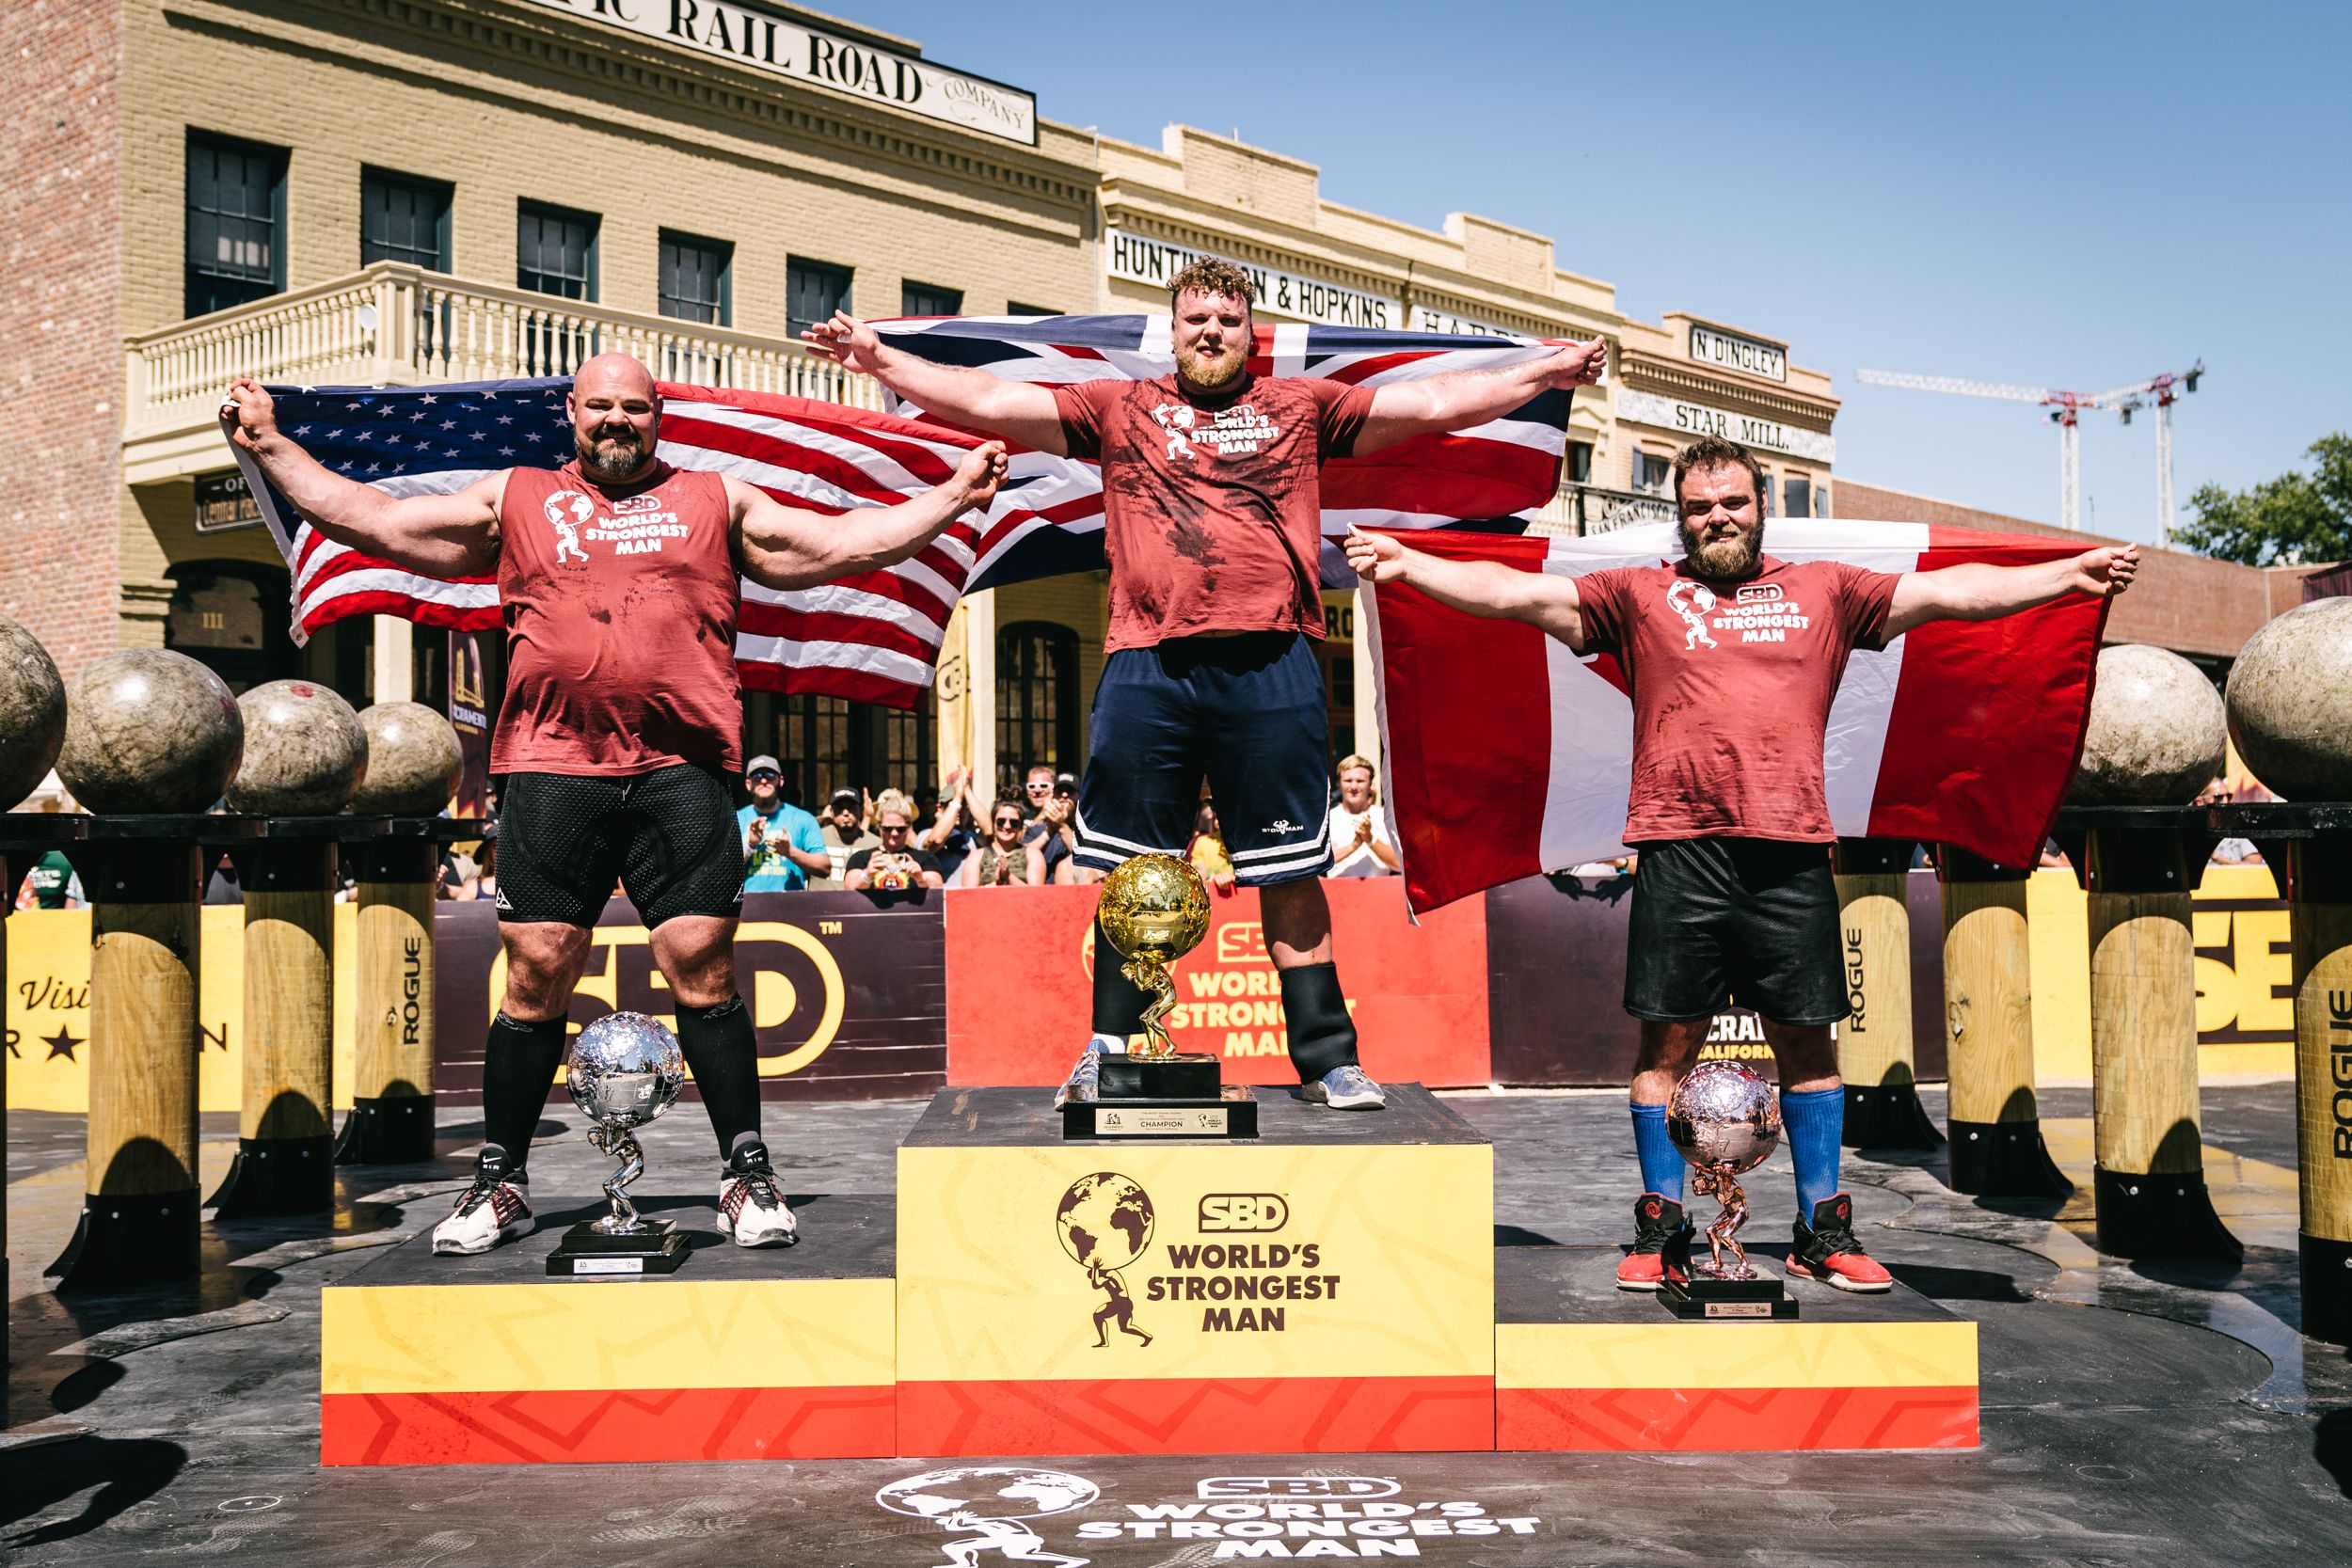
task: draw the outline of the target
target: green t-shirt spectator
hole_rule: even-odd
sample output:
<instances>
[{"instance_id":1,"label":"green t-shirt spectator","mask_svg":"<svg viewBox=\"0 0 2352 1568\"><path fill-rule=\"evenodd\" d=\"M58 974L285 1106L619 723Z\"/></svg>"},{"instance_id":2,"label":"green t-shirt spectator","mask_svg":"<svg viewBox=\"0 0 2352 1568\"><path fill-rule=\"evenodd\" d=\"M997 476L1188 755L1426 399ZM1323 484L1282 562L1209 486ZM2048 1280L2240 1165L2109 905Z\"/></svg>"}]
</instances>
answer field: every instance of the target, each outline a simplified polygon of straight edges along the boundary
<instances>
[{"instance_id":1,"label":"green t-shirt spectator","mask_svg":"<svg viewBox=\"0 0 2352 1568\"><path fill-rule=\"evenodd\" d=\"M45 910L58 910L83 902L81 889L71 863L62 851L52 849L41 856L29 870L24 881L33 898L33 907Z\"/></svg>"}]
</instances>

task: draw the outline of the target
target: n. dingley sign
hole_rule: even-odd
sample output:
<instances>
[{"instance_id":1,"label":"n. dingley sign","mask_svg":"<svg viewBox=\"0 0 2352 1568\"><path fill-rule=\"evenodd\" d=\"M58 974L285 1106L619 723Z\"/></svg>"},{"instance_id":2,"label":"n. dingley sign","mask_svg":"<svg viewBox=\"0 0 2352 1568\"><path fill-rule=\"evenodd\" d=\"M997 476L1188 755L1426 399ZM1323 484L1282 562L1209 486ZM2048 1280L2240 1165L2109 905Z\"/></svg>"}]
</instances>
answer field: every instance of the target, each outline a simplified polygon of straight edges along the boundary
<instances>
[{"instance_id":1,"label":"n. dingley sign","mask_svg":"<svg viewBox=\"0 0 2352 1568\"><path fill-rule=\"evenodd\" d=\"M1402 317L1401 302L1322 280L1247 262L1236 262L1250 278L1257 293L1257 309L1319 325L1381 328L1395 327ZM1184 266L1209 254L1184 246L1113 230L1105 233L1105 266L1109 277L1163 287Z\"/></svg>"},{"instance_id":2,"label":"n. dingley sign","mask_svg":"<svg viewBox=\"0 0 2352 1568\"><path fill-rule=\"evenodd\" d=\"M1689 332L1688 356L1694 361L1739 371L1786 383L1788 373L1787 351L1774 344L1693 324Z\"/></svg>"},{"instance_id":3,"label":"n. dingley sign","mask_svg":"<svg viewBox=\"0 0 2352 1568\"><path fill-rule=\"evenodd\" d=\"M968 130L1031 146L1037 143L1035 99L1030 93L789 21L751 6L717 0L533 0L538 4L642 35L676 43L739 64L903 110Z\"/></svg>"},{"instance_id":4,"label":"n. dingley sign","mask_svg":"<svg viewBox=\"0 0 2352 1568\"><path fill-rule=\"evenodd\" d=\"M1692 436L1710 435L1734 440L1747 446L1823 463L1835 462L1835 437L1778 421L1622 388L1616 395L1617 419L1663 428Z\"/></svg>"}]
</instances>

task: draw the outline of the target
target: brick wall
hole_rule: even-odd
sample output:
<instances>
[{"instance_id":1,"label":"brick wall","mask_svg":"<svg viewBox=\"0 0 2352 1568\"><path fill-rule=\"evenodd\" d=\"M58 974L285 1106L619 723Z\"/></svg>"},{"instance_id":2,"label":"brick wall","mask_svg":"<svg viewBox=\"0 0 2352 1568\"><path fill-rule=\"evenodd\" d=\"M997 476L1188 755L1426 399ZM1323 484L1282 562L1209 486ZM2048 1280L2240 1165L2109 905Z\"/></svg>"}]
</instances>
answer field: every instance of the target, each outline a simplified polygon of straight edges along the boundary
<instances>
[{"instance_id":1,"label":"brick wall","mask_svg":"<svg viewBox=\"0 0 2352 1568\"><path fill-rule=\"evenodd\" d=\"M2132 590L2117 602L2106 626L2108 641L2152 644L2203 658L2232 658L2259 626L2300 601L2303 568L2256 568L2176 550L2143 547L2141 572ZM2083 548L2123 542L1865 483L1841 476L1831 479L1835 511L1839 517L1908 522L2003 532L2026 532L2080 540Z\"/></svg>"},{"instance_id":2,"label":"brick wall","mask_svg":"<svg viewBox=\"0 0 2352 1568\"><path fill-rule=\"evenodd\" d=\"M29 55L11 76L0 202L0 608L42 641L67 678L116 646L118 455L120 427L119 91L124 0L28 0L14 33Z\"/></svg>"}]
</instances>

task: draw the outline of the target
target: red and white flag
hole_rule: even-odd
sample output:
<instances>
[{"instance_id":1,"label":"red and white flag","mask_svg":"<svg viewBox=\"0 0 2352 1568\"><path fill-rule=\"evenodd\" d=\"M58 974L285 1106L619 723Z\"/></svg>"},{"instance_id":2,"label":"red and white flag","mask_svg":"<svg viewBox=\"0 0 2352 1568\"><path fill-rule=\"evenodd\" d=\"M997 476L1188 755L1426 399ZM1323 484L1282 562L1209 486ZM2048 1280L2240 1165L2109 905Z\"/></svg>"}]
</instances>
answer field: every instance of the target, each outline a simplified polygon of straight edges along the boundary
<instances>
[{"instance_id":1,"label":"red and white flag","mask_svg":"<svg viewBox=\"0 0 2352 1568\"><path fill-rule=\"evenodd\" d=\"M1376 587L1368 604L1388 769L1383 797L1403 857L1409 903L1423 911L1491 886L1623 852L1632 752L1632 706L1613 657L1578 655L1532 626L1454 611L1412 589ZM1825 747L1825 784L1833 828L1841 836L1907 837L1954 845L2003 864L2032 866L2079 759L2107 600L2075 594L1993 622L1931 622L1875 652L1854 651L1832 706ZM1770 524L1767 552L1789 562L1831 559L1883 572L1927 571L1966 562L2026 565L2079 553L2069 541L1897 523L1784 519ZM1417 532L1413 547L1449 558L1486 560L1564 576L1674 562L1681 555L1674 525L1657 522L1583 539Z\"/></svg>"}]
</instances>

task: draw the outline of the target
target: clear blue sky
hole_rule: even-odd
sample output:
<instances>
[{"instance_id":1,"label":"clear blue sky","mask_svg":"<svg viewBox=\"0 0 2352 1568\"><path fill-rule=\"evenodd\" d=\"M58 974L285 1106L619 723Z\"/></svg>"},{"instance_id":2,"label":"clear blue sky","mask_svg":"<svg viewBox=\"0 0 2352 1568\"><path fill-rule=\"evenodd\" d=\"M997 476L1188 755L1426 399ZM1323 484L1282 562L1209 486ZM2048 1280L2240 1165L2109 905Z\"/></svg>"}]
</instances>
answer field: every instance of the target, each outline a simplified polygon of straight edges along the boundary
<instances>
[{"instance_id":1,"label":"clear blue sky","mask_svg":"<svg viewBox=\"0 0 2352 1568\"><path fill-rule=\"evenodd\" d=\"M1326 198L1430 227L1463 209L1554 235L1560 265L1610 281L1629 316L1687 309L1786 338L1796 361L1836 377L1839 474L2056 522L2058 437L2032 407L1855 385L1859 366L2096 391L2203 357L2210 374L2175 415L2179 499L2208 480L2239 488L2294 467L2313 438L2352 426L2352 5L1769 5L1272 3L1231 8L1051 0L992 7L935 0L817 0L822 8L922 41L929 56L1034 90L1044 117L1155 147L1164 123L1187 122L1319 164ZM2083 428L2085 517L2106 533L2154 536L2153 422L2097 414Z\"/></svg>"}]
</instances>

